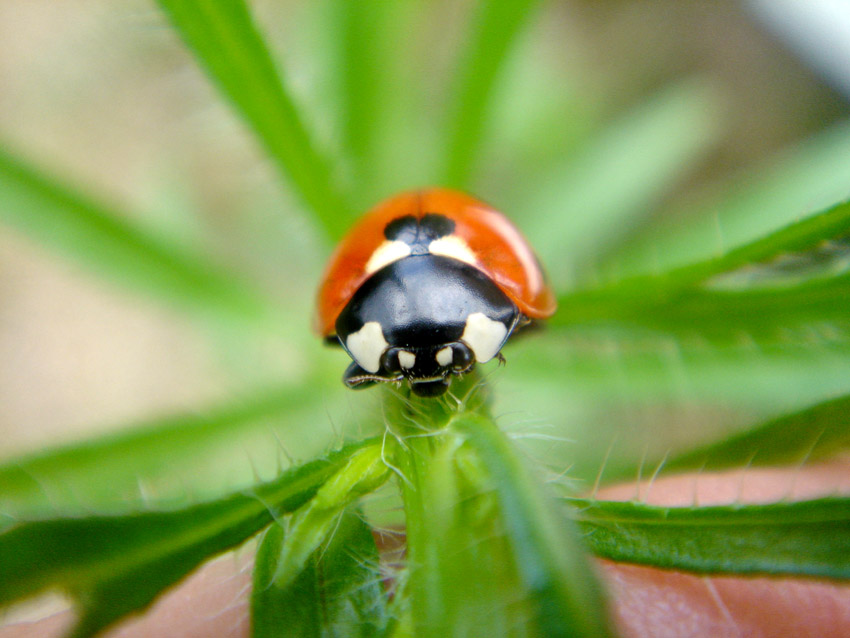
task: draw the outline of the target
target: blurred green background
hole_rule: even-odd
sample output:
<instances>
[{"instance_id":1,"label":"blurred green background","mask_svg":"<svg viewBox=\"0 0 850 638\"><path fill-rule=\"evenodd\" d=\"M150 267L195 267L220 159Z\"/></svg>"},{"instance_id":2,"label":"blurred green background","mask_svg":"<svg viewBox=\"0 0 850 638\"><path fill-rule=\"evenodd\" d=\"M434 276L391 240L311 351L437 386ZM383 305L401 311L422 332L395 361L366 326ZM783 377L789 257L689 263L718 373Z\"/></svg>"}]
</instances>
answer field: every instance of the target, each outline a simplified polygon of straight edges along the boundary
<instances>
[{"instance_id":1,"label":"blurred green background","mask_svg":"<svg viewBox=\"0 0 850 638\"><path fill-rule=\"evenodd\" d=\"M750 5L729 1L541 2L520 33L493 88L494 107L481 121L482 145L457 167L441 155L448 97L456 81L454 62L467 41L471 2L399 2L385 12L372 50L350 49L334 25L341 14L329 0L310 2L252 2L255 16L316 139L337 163L334 174L360 211L403 188L460 182L517 221L536 247L560 292L693 256L664 249L667 219L675 240L678 220L711 220L715 211L764 210L768 229L847 196L850 189L849 103L757 20ZM48 249L40 238L5 225L0 228L0 458L7 458L180 412L201 412L208 406L311 378L315 401L296 410L283 436L271 426L244 434L236 454L268 473L271 463L261 450L270 443L303 459L344 433L381 428L376 394L346 392L339 382L346 357L322 349L309 329L312 296L330 247L248 130L224 102L152 2L4 0L0 5L0 140L4 146L112 206L158 237L206 255L274 300L280 315L258 330L185 312L102 276L109 266L85 265ZM585 479L597 471L607 450L620 446L626 456L652 458L759 418L848 391L845 360L825 354L806 376L795 357L767 359L757 350L696 353L673 341L625 346L615 332L530 338L507 349L508 367L494 372L502 425L529 439L544 438L538 453ZM348 109L358 126L340 122L338 109L353 55L375 85ZM222 483L246 481L244 463L221 477ZM741 357L740 378L726 374Z\"/></svg>"}]
</instances>

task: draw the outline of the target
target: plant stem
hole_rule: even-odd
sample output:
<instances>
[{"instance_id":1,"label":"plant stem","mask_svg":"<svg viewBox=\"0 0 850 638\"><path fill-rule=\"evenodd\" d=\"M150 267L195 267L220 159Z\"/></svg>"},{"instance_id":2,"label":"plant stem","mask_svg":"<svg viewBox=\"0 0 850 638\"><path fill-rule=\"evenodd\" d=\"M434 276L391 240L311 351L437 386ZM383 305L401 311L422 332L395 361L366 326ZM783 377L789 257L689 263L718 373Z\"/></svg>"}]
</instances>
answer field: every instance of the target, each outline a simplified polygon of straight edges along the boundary
<instances>
[{"instance_id":1,"label":"plant stem","mask_svg":"<svg viewBox=\"0 0 850 638\"><path fill-rule=\"evenodd\" d=\"M411 604L413 625L417 636L505 635L600 636L611 635L601 591L571 522L565 517L565 509L549 498L511 442L498 428L490 414L486 388L479 376L473 374L453 384L454 396L438 400L421 398L397 391L389 394L385 403L397 442L394 458L400 472L407 524L409 579L407 589Z\"/></svg>"}]
</instances>

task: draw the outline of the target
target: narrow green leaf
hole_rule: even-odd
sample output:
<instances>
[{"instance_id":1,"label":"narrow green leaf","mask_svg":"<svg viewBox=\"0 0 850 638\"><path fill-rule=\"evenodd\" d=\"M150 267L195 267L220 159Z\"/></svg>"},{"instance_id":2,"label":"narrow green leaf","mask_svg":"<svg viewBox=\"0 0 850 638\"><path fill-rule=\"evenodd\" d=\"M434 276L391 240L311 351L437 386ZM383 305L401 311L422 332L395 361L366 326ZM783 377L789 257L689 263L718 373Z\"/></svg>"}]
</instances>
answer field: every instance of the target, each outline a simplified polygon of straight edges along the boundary
<instances>
[{"instance_id":1,"label":"narrow green leaf","mask_svg":"<svg viewBox=\"0 0 850 638\"><path fill-rule=\"evenodd\" d=\"M446 164L442 171L442 185L464 188L474 170L476 155L485 128L494 87L514 40L528 20L537 4L536 0L507 0L497 2L478 0L467 37L467 44L460 56L451 93L446 134L446 146L443 154Z\"/></svg>"},{"instance_id":2,"label":"narrow green leaf","mask_svg":"<svg viewBox=\"0 0 850 638\"><path fill-rule=\"evenodd\" d=\"M845 241L850 233L850 201L845 201L797 221L750 243L729 251L721 257L675 270L669 276L680 284L706 279L712 275L731 272L735 269L754 264L772 261L792 253L812 252L834 241Z\"/></svg>"},{"instance_id":3,"label":"narrow green leaf","mask_svg":"<svg viewBox=\"0 0 850 638\"><path fill-rule=\"evenodd\" d=\"M770 264L784 257L812 255L818 259L818 250L837 242L844 242L850 234L850 202L842 202L790 224L767 235L730 251L721 256L694 263L651 276L640 276L623 280L608 286L606 290L624 294L649 291L674 291L696 283L703 282L715 276L760 264Z\"/></svg>"},{"instance_id":4,"label":"narrow green leaf","mask_svg":"<svg viewBox=\"0 0 850 638\"><path fill-rule=\"evenodd\" d=\"M799 278L782 285L734 285L716 278L713 286L694 288L690 286L725 272L729 278L741 272L742 267L768 262L793 254L804 260L809 254L814 261L820 260L817 250L829 242L840 241L850 233L850 203L845 202L793 224L717 258L675 269L657 276L643 276L625 280L597 290L581 291L562 297L559 312L552 322L555 326L613 322L667 333L713 339L720 337L739 339L743 337L757 341L785 341L795 333L814 327L826 327L835 335L847 327L850 314L843 300L847 296L850 279L845 272L829 277L816 272L813 276L801 265Z\"/></svg>"},{"instance_id":5,"label":"narrow green leaf","mask_svg":"<svg viewBox=\"0 0 850 638\"><path fill-rule=\"evenodd\" d=\"M608 279L621 279L627 276L663 271L687 264L720 256L798 219L802 211L819 210L850 195L850 164L846 161L850 148L850 122L844 122L827 130L786 152L768 167L740 182L736 188L723 187L723 196L700 206L696 209L662 217L660 222L643 234L634 236L630 245L612 255L605 269Z\"/></svg>"},{"instance_id":6,"label":"narrow green leaf","mask_svg":"<svg viewBox=\"0 0 850 638\"><path fill-rule=\"evenodd\" d=\"M600 251L609 250L631 232L651 209L704 155L717 136L716 96L706 83L693 80L666 88L635 107L570 154L566 160L534 177L534 182L526 190L529 199L517 206L517 217L526 221L524 228L557 287L562 287L598 258ZM640 159L636 161L636 149L640 149Z\"/></svg>"},{"instance_id":7,"label":"narrow green leaf","mask_svg":"<svg viewBox=\"0 0 850 638\"><path fill-rule=\"evenodd\" d=\"M509 635L602 636L610 634L601 593L582 549L557 503L550 502L516 457L516 453L488 415L486 388L475 373L453 381L452 398L436 400L388 391L386 404L389 421L397 428L395 445L387 446L400 474L406 517L408 569L403 592L409 597L412 631L418 636L505 636Z\"/></svg>"},{"instance_id":8,"label":"narrow green leaf","mask_svg":"<svg viewBox=\"0 0 850 638\"><path fill-rule=\"evenodd\" d=\"M470 448L475 451L492 482L492 486L503 518L507 537L513 552L520 578L534 605L534 618L542 636L600 636L613 635L600 587L586 559L584 547L565 516L543 492L505 436L492 421L479 415L465 414L454 420L451 426L467 436Z\"/></svg>"},{"instance_id":9,"label":"narrow green leaf","mask_svg":"<svg viewBox=\"0 0 850 638\"><path fill-rule=\"evenodd\" d=\"M377 442L367 440L285 473L275 481L257 486L249 493L237 493L222 499L180 510L139 513L125 516L57 519L21 523L0 534L0 605L36 594L48 588L60 588L73 597L79 608L79 620L71 635L77 637L91 636L126 615L146 608L161 591L176 582L208 558L238 545L277 517L294 510L313 497L323 482L345 465L350 455Z\"/></svg>"},{"instance_id":10,"label":"narrow green leaf","mask_svg":"<svg viewBox=\"0 0 850 638\"><path fill-rule=\"evenodd\" d=\"M777 465L795 464L825 458L850 448L850 396L845 396L812 407L797 413L781 417L751 428L725 440L684 453L666 462L661 470L668 472L696 469L714 470L742 466Z\"/></svg>"},{"instance_id":11,"label":"narrow green leaf","mask_svg":"<svg viewBox=\"0 0 850 638\"><path fill-rule=\"evenodd\" d=\"M751 290L727 290L689 289L678 291L643 289L589 291L565 296L559 300L560 310L550 323L555 326L617 324L648 329L659 333L725 342L747 340L758 343L791 341L795 332L808 339L807 330L823 328L825 334L840 338L850 324L850 306L846 303L850 290L850 274L788 287Z\"/></svg>"},{"instance_id":12,"label":"narrow green leaf","mask_svg":"<svg viewBox=\"0 0 850 638\"><path fill-rule=\"evenodd\" d=\"M493 91L491 111L479 154L487 162L481 162L477 183L486 184L487 201L499 202L502 209L513 217L518 210L533 216L535 211L526 207L536 187L549 186L546 177L557 173L565 167L565 159L580 153L605 123L606 116L583 86L580 73L569 63L565 63L567 44L563 52L565 56L553 55L547 37L535 37L558 11L557 6L545 3L540 5L540 15L534 17L535 23L516 44Z\"/></svg>"},{"instance_id":13,"label":"narrow green leaf","mask_svg":"<svg viewBox=\"0 0 850 638\"><path fill-rule=\"evenodd\" d=\"M392 4L381 0L335 0L332 7L335 14L333 26L337 42L338 56L335 61L336 83L339 89L339 104L343 142L354 163L355 182L359 185L363 183L370 184L373 180L375 144L377 140L377 129L382 116L382 95L388 92L384 78L386 61L395 53L387 49L388 19L393 9Z\"/></svg>"},{"instance_id":14,"label":"narrow green leaf","mask_svg":"<svg viewBox=\"0 0 850 638\"><path fill-rule=\"evenodd\" d=\"M363 521L358 510L347 510L325 544L313 553L305 569L286 587L279 587L274 580L286 539L283 527L276 523L267 530L256 556L251 604L253 638L272 638L286 636L314 636L326 638L371 637L380 635L388 628L387 596L384 591L379 570L379 556L370 527Z\"/></svg>"},{"instance_id":15,"label":"narrow green leaf","mask_svg":"<svg viewBox=\"0 0 850 638\"><path fill-rule=\"evenodd\" d=\"M216 317L257 321L271 315L269 306L251 289L230 276L208 260L154 235L131 221L129 217L113 210L0 148L0 219L39 241L86 265L102 276L133 286L156 299L202 311Z\"/></svg>"},{"instance_id":16,"label":"narrow green leaf","mask_svg":"<svg viewBox=\"0 0 850 638\"><path fill-rule=\"evenodd\" d=\"M205 0L157 0L202 65L258 136L291 186L315 215L331 239L339 238L350 222L350 210L336 183L332 164L318 151L302 114L287 90L273 59L243 0L223 0L216 2Z\"/></svg>"},{"instance_id":17,"label":"narrow green leaf","mask_svg":"<svg viewBox=\"0 0 850 638\"><path fill-rule=\"evenodd\" d=\"M319 630L321 619L320 612L316 610L316 600L321 600L317 592L308 589L315 581L294 584L291 588L283 591L273 586L273 578L277 569L278 559L285 540L285 530L282 523L273 522L263 534L256 554L252 580L251 613L252 637L257 638L270 638L284 634L284 627L301 626L301 631L296 635L311 636L320 635ZM302 594L303 600L296 601L301 604L291 604L285 594Z\"/></svg>"},{"instance_id":18,"label":"narrow green leaf","mask_svg":"<svg viewBox=\"0 0 850 638\"><path fill-rule=\"evenodd\" d=\"M536 625L530 595L519 578L510 545L492 491L464 480L458 464L461 437L444 434L407 439L405 451L396 455L403 478L403 489L406 520L408 571L402 595L408 596L414 635L426 637L484 635L493 637L511 635L509 629L521 635L532 632Z\"/></svg>"},{"instance_id":19,"label":"narrow green leaf","mask_svg":"<svg viewBox=\"0 0 850 638\"><path fill-rule=\"evenodd\" d=\"M585 541L597 555L615 560L704 573L787 575L850 579L850 500L838 498L789 503L692 508L665 508L625 502L610 502L569 499L578 508L578 524L585 534Z\"/></svg>"},{"instance_id":20,"label":"narrow green leaf","mask_svg":"<svg viewBox=\"0 0 850 638\"><path fill-rule=\"evenodd\" d=\"M251 484L254 470L274 471L282 451L276 447L274 428L286 428L285 432L296 432L300 423L315 419L312 406L299 387L260 394L198 414L184 414L125 429L117 433L7 462L0 467L0 528L15 521L52 516L79 516L95 512L114 514L177 503L185 503L187 498L215 497L238 484ZM286 415L285 419L271 427L268 420Z\"/></svg>"},{"instance_id":21,"label":"narrow green leaf","mask_svg":"<svg viewBox=\"0 0 850 638\"><path fill-rule=\"evenodd\" d=\"M284 628L301 626L301 631L296 635L311 636L320 635L319 630L321 620L320 611L316 609L316 600L321 601L318 593L310 588L314 581L294 584L288 590L281 590L275 587L273 582L278 563L278 559L285 540L285 530L282 523L274 522L264 532L256 554L252 579L251 614L252 636L256 638L270 638L275 636L284 635ZM301 594L303 599L292 605L286 594Z\"/></svg>"},{"instance_id":22,"label":"narrow green leaf","mask_svg":"<svg viewBox=\"0 0 850 638\"><path fill-rule=\"evenodd\" d=\"M843 241L850 232L850 202L844 202L772 233L719 257L681 267L655 276L637 276L594 290L580 291L561 297L559 311L551 323L557 325L617 322L675 334L714 338L720 335L751 338L760 341L770 338L782 340L802 328L837 324L838 331L847 324L850 314L842 299L846 296L849 278L846 272L831 276L807 269L805 261L823 261L824 257L818 252L823 246ZM758 264L770 264L792 255L797 258L798 277L790 279L796 266L791 266L783 285L735 284L733 277ZM695 288L691 286L713 278L713 286ZM725 272L727 280L715 278Z\"/></svg>"},{"instance_id":23,"label":"narrow green leaf","mask_svg":"<svg viewBox=\"0 0 850 638\"><path fill-rule=\"evenodd\" d=\"M409 635L438 637L480 635L524 635L535 630L533 603L518 575L513 554L492 488L479 478L475 457L462 451L464 438L447 426L459 413L485 411L487 395L477 375L471 374L453 382L452 393L461 401L422 399L393 392L387 392L388 421L398 428L399 445L387 446L400 472L405 509L408 568L401 578L402 590L397 597L407 601L409 613L402 623Z\"/></svg>"},{"instance_id":24,"label":"narrow green leaf","mask_svg":"<svg viewBox=\"0 0 850 638\"><path fill-rule=\"evenodd\" d=\"M370 447L352 453L344 467L326 481L313 498L293 515L288 527L288 538L278 558L278 567L274 577L275 586L282 589L288 587L302 571L307 561L332 531L345 507L362 496L380 487L389 476L389 469L383 461L383 449L379 447Z\"/></svg>"},{"instance_id":25,"label":"narrow green leaf","mask_svg":"<svg viewBox=\"0 0 850 638\"><path fill-rule=\"evenodd\" d=\"M430 183L440 184L437 165L444 141L436 122L434 109L422 107L433 102L440 76L428 77L433 71L433 61L426 57L435 44L424 37L435 15L433 4L410 0L352 2L344 0L333 0L333 9L340 10L333 25L344 24L345 32L333 31L329 37L335 41L329 45L339 57L335 60L336 98L334 104L343 107L341 130L351 130L353 144L352 197L358 211L365 210L395 192L419 188Z\"/></svg>"}]
</instances>

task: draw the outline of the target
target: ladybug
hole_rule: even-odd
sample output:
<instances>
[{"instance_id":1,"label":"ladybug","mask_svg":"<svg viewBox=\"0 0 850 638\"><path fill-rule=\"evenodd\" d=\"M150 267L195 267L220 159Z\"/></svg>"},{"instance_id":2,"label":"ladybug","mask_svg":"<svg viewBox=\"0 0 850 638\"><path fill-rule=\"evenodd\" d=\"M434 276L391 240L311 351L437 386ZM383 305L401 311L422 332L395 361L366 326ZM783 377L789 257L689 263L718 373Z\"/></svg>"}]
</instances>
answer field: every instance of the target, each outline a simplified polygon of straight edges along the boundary
<instances>
[{"instance_id":1,"label":"ladybug","mask_svg":"<svg viewBox=\"0 0 850 638\"><path fill-rule=\"evenodd\" d=\"M536 257L522 235L505 216L472 197L449 189L430 189L400 194L374 207L345 236L329 260L318 293L314 330L330 343L339 343L353 359L342 379L349 388L362 388L377 382L410 382L413 393L422 396L439 396L447 390L451 375L461 375L494 358L504 361L500 351L511 334L536 320L547 318L554 313L557 304Z\"/></svg>"}]
</instances>

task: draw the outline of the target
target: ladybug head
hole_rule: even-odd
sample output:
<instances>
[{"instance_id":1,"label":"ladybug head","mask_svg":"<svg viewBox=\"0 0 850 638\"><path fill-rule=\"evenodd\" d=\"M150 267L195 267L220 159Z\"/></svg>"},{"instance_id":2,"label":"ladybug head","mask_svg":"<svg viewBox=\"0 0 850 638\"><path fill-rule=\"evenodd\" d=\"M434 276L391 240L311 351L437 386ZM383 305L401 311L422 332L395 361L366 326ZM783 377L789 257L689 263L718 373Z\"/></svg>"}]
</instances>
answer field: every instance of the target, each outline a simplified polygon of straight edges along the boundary
<instances>
[{"instance_id":1,"label":"ladybug head","mask_svg":"<svg viewBox=\"0 0 850 638\"><path fill-rule=\"evenodd\" d=\"M413 392L420 396L439 396L448 389L450 375L459 375L471 370L475 363L475 355L465 343L458 341L452 343L412 348L392 346L387 346L378 358L378 371L372 372L365 369L355 360L346 371L343 380L348 387L355 388L365 387L376 382L394 382L409 381Z\"/></svg>"}]
</instances>

